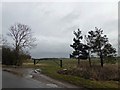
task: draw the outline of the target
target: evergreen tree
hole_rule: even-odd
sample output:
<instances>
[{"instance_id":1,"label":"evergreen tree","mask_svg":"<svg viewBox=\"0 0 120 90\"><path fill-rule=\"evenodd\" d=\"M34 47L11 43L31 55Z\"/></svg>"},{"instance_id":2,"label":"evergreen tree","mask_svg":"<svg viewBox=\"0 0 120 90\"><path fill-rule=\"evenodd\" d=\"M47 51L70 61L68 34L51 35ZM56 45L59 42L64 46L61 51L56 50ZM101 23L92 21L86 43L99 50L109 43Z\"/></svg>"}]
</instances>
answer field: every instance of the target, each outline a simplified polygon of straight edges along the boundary
<instances>
[{"instance_id":1,"label":"evergreen tree","mask_svg":"<svg viewBox=\"0 0 120 90\"><path fill-rule=\"evenodd\" d=\"M84 44L81 42L83 38L82 34L81 36L81 30L80 32L79 28L77 32L74 31L75 38L74 36L73 41L74 41L72 45L70 45L74 50L72 54L70 54L70 57L73 57L78 59L78 65L80 63L80 59L87 59L88 57L88 46Z\"/></svg>"},{"instance_id":2,"label":"evergreen tree","mask_svg":"<svg viewBox=\"0 0 120 90\"><path fill-rule=\"evenodd\" d=\"M89 40L88 44L91 48L92 52L97 53L98 56L100 56L101 64L102 68L103 66L103 60L104 56L107 56L112 54L112 55L116 53L116 51L109 42L107 36L105 35L103 35L103 30L101 29L97 29L99 28L95 27L95 31L89 31L88 34L88 42Z\"/></svg>"}]
</instances>

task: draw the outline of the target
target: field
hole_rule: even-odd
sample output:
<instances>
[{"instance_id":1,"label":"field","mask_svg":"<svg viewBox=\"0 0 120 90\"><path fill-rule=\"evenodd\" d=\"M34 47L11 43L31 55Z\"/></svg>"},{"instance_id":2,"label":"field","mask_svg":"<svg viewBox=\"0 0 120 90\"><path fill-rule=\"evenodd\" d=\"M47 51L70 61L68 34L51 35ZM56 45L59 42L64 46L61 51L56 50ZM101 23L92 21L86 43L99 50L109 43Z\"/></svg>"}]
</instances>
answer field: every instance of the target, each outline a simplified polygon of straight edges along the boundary
<instances>
[{"instance_id":1,"label":"field","mask_svg":"<svg viewBox=\"0 0 120 90\"><path fill-rule=\"evenodd\" d=\"M33 63L33 61L29 61L23 64L23 67L30 67L39 68L41 69L43 74L50 76L52 78L62 81L71 83L75 85L80 86L87 88L118 88L118 85L120 85L119 80L120 82L119 78L118 67L119 59L115 64L107 63L106 65L105 63L103 68L100 67L99 58L98 60L94 58L93 60L92 58L92 67L89 67L88 59L87 61L85 60L81 60L80 65L77 65L77 60L73 59L62 59L63 63L63 67L61 68L59 64L60 61L58 60L43 60L39 61L39 63L34 66Z\"/></svg>"}]
</instances>

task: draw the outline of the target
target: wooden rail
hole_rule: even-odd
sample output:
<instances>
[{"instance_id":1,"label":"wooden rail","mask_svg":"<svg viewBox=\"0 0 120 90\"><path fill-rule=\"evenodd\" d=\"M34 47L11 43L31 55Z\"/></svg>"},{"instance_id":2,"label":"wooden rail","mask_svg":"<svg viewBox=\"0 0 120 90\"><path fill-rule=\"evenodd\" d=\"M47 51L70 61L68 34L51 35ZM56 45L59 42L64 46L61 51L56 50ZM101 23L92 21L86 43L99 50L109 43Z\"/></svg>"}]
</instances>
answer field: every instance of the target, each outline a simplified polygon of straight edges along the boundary
<instances>
[{"instance_id":1,"label":"wooden rail","mask_svg":"<svg viewBox=\"0 0 120 90\"><path fill-rule=\"evenodd\" d=\"M62 66L63 62L62 64L62 59L58 58L44 58L38 59L32 58L33 61L34 59L34 64L35 66L38 62L39 64L39 61L45 60L49 60L53 61L62 68L63 64ZM60 60L59 61L59 62L56 61Z\"/></svg>"}]
</instances>

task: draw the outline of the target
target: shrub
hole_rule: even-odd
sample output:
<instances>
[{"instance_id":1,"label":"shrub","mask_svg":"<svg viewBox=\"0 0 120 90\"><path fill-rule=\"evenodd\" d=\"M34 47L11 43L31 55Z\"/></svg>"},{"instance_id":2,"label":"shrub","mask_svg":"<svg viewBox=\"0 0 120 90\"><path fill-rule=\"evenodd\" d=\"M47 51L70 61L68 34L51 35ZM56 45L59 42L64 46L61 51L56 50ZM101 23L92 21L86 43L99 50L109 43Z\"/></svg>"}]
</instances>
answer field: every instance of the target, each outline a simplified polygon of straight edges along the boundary
<instances>
[{"instance_id":1,"label":"shrub","mask_svg":"<svg viewBox=\"0 0 120 90\"><path fill-rule=\"evenodd\" d=\"M84 66L82 65L78 67L71 69L69 69L64 71L62 70L58 71L59 74L72 75L82 77L86 79L98 80L102 80L102 81L106 80L110 80L119 81L119 77L118 66L114 64L115 65L110 64L104 65L103 69L102 67L97 65L90 68L87 64L85 65L84 63Z\"/></svg>"},{"instance_id":2,"label":"shrub","mask_svg":"<svg viewBox=\"0 0 120 90\"><path fill-rule=\"evenodd\" d=\"M16 65L17 61L15 51L9 47L2 46L2 64L9 65ZM31 58L30 55L23 52L20 52L19 59L20 59L18 63L20 64L18 65L22 65L24 58L25 60Z\"/></svg>"}]
</instances>

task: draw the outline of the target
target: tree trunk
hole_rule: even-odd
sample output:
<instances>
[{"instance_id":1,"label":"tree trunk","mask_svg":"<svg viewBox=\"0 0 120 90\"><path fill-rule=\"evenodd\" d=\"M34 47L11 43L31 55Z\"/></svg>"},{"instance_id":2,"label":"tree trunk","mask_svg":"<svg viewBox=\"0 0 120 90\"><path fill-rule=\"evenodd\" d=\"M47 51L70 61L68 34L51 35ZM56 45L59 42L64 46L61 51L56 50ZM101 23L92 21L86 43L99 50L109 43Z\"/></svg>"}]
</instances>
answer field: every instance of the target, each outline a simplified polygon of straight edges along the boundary
<instances>
[{"instance_id":1,"label":"tree trunk","mask_svg":"<svg viewBox=\"0 0 120 90\"><path fill-rule=\"evenodd\" d=\"M101 67L103 67L103 57L101 49L100 51L100 55L101 63Z\"/></svg>"},{"instance_id":2,"label":"tree trunk","mask_svg":"<svg viewBox=\"0 0 120 90\"><path fill-rule=\"evenodd\" d=\"M101 63L101 67L103 67L103 57L101 47L101 43L99 41L99 45L100 57Z\"/></svg>"},{"instance_id":3,"label":"tree trunk","mask_svg":"<svg viewBox=\"0 0 120 90\"><path fill-rule=\"evenodd\" d=\"M20 63L19 59L20 61L19 56L19 49L17 45L16 47L16 51L15 49L16 57L16 64L18 67Z\"/></svg>"},{"instance_id":4,"label":"tree trunk","mask_svg":"<svg viewBox=\"0 0 120 90\"><path fill-rule=\"evenodd\" d=\"M78 66L80 63L80 59L78 57Z\"/></svg>"},{"instance_id":5,"label":"tree trunk","mask_svg":"<svg viewBox=\"0 0 120 90\"><path fill-rule=\"evenodd\" d=\"M89 64L91 68L91 61L90 50L89 52Z\"/></svg>"},{"instance_id":6,"label":"tree trunk","mask_svg":"<svg viewBox=\"0 0 120 90\"><path fill-rule=\"evenodd\" d=\"M91 68L91 59L89 55L89 64Z\"/></svg>"}]
</instances>

